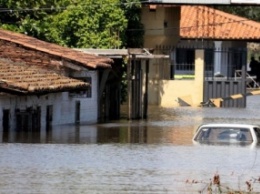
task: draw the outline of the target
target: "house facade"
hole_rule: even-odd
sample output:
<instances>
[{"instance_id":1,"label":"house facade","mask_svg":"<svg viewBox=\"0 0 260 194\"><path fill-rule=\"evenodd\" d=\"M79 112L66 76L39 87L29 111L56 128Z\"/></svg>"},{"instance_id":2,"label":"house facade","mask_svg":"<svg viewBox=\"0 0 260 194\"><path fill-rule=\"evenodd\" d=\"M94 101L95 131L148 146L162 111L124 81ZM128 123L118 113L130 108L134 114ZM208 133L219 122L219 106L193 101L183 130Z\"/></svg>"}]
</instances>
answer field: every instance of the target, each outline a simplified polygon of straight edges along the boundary
<instances>
[{"instance_id":1,"label":"house facade","mask_svg":"<svg viewBox=\"0 0 260 194\"><path fill-rule=\"evenodd\" d=\"M1 90L0 99L0 119L1 127L5 130L15 129L18 130L33 130L55 125L82 123L95 123L98 121L99 109L99 102L98 98L100 90L99 79L102 79L102 72L111 68L112 59L96 56L42 41L25 35L0 29L0 92Z\"/></svg>"},{"instance_id":2,"label":"house facade","mask_svg":"<svg viewBox=\"0 0 260 194\"><path fill-rule=\"evenodd\" d=\"M220 74L224 76L234 76L234 72L230 71L231 66L241 70L242 64L247 63L247 43L250 42L259 41L259 23L237 16L205 6L181 6L181 16L180 33L181 39L177 45L176 52L176 63L178 64L175 68L175 73L188 73L188 67L185 67L185 64L192 64L194 57L194 49L205 49L205 64L207 69L213 68L213 74Z\"/></svg>"},{"instance_id":3,"label":"house facade","mask_svg":"<svg viewBox=\"0 0 260 194\"><path fill-rule=\"evenodd\" d=\"M241 70L247 62L247 42L259 41L260 37L260 27L259 23L214 9L206 6L184 6L156 4L157 5L150 5L143 9L143 21L145 28L146 35L144 47L155 48L155 52L168 54L170 60L155 60L151 62L149 74L149 104L163 106L167 107L180 106L180 101L189 106L199 106L203 99L205 89L203 88L204 82L207 77L221 76L234 79L236 70ZM171 19L175 25L168 25L166 14L160 14L161 12L165 13L171 8ZM148 29L161 29L160 35L152 31L153 35ZM168 28L173 30L170 34L165 33ZM202 76L204 79L196 78L196 74ZM196 63L203 65L202 69ZM152 37L156 41L151 41ZM196 67L199 72L196 73ZM189 79L183 79L184 76ZM150 17L150 21L146 20Z\"/></svg>"}]
</instances>

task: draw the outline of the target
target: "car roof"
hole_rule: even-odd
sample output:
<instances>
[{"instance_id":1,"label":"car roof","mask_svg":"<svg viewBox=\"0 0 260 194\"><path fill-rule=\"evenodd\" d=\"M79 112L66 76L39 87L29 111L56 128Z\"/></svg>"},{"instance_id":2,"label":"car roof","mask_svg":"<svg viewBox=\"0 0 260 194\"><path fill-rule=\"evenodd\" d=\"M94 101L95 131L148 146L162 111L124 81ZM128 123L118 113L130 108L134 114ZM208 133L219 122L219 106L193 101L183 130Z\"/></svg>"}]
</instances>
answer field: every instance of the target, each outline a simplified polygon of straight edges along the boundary
<instances>
[{"instance_id":1,"label":"car roof","mask_svg":"<svg viewBox=\"0 0 260 194\"><path fill-rule=\"evenodd\" d=\"M212 123L210 124L204 124L200 125L200 129L202 127L235 127L233 128L243 127L250 128L255 127L259 127L258 125L246 124L239 124L223 123Z\"/></svg>"}]
</instances>

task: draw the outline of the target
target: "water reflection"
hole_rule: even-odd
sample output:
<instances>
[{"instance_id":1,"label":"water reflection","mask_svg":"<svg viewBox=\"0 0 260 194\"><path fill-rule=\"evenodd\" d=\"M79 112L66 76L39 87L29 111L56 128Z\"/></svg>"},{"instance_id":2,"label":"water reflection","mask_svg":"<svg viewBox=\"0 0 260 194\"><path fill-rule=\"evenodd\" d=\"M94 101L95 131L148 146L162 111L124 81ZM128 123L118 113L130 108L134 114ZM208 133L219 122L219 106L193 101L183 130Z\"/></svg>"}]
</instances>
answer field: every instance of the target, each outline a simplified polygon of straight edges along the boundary
<instances>
[{"instance_id":1,"label":"water reflection","mask_svg":"<svg viewBox=\"0 0 260 194\"><path fill-rule=\"evenodd\" d=\"M177 126L173 127L167 126L162 126L147 122L140 122L138 121L134 122L130 122L127 121L119 123L107 123L95 125L75 125L54 126L45 131L2 131L2 143L53 143L76 144L90 144L119 143L137 143L142 144L146 143L151 144L165 144L169 143L178 145L185 144L187 145L191 143L191 139L193 134L193 126L186 126L185 128Z\"/></svg>"},{"instance_id":2,"label":"water reflection","mask_svg":"<svg viewBox=\"0 0 260 194\"><path fill-rule=\"evenodd\" d=\"M254 192L260 192L259 174L260 170L260 160L259 147L252 149L239 146L219 146L211 145L193 146L191 139L196 128L203 123L222 122L260 124L260 97L252 97L247 109L192 108L188 107L168 109L155 107L150 107L149 119L141 121L130 121L123 119L119 121L94 125L86 125L82 124L78 126L70 125L56 126L38 131L0 131L0 175L0 194L19 193L46 193L50 194L65 193L100 193L104 194L125 193L157 193L174 193L179 194L208 193L207 188L215 173L219 174L223 189L231 188L230 192L239 191L248 191L246 180L252 185Z\"/></svg>"},{"instance_id":3,"label":"water reflection","mask_svg":"<svg viewBox=\"0 0 260 194\"><path fill-rule=\"evenodd\" d=\"M149 107L149 116L147 120L135 121L129 121L124 118L122 120L109 123L103 123L95 125L74 125L52 126L45 129L38 129L30 131L20 130L0 130L0 142L7 143L41 143L86 144L124 143L157 144L189 145L193 144L191 140L195 130L199 125L207 123L235 123L260 124L260 111L258 107L260 107L260 96L252 96L247 108L220 108L192 108L188 107L174 108Z\"/></svg>"}]
</instances>

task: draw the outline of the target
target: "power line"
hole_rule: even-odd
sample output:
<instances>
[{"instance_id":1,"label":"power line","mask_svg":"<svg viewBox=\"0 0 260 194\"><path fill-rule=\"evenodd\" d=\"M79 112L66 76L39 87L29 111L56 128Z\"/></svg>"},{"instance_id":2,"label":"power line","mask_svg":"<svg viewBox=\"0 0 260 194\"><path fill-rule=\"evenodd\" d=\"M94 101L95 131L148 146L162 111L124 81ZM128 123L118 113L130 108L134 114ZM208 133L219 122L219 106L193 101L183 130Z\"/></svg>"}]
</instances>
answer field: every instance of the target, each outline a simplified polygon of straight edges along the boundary
<instances>
[{"instance_id":1,"label":"power line","mask_svg":"<svg viewBox=\"0 0 260 194\"><path fill-rule=\"evenodd\" d=\"M206 27L211 26L215 27L216 26L220 26L225 24L234 23L240 23L248 21L252 21L249 19L242 19L244 20L239 20L227 22L216 23L212 24L200 25L191 26L183 27L178 27L162 28L158 28L142 29L128 29L128 31L152 31L165 30L184 29L188 29L195 28Z\"/></svg>"},{"instance_id":2,"label":"power line","mask_svg":"<svg viewBox=\"0 0 260 194\"><path fill-rule=\"evenodd\" d=\"M153 31L170 30L176 30L180 29L180 30L184 29L191 30L197 28L201 28L210 26L214 27L223 25L233 23L240 23L248 21L252 21L249 19L242 19L244 20L239 20L227 22L216 23L212 24L200 25L189 26L181 27L175 27L159 28L147 28L145 29L141 28L137 28L125 29L128 31ZM14 22L8 22L8 24L17 24ZM1 23L4 24L6 23Z\"/></svg>"}]
</instances>

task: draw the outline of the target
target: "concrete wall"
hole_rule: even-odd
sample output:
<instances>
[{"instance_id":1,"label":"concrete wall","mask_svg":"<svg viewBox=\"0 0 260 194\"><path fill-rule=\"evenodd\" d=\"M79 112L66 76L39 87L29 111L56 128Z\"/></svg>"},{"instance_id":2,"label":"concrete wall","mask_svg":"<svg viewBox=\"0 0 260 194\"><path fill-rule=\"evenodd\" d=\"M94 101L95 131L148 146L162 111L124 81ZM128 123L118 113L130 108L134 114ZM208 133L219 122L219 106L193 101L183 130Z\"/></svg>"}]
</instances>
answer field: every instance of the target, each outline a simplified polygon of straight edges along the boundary
<instances>
[{"instance_id":1,"label":"concrete wall","mask_svg":"<svg viewBox=\"0 0 260 194\"><path fill-rule=\"evenodd\" d=\"M147 48L155 48L157 44L158 45L165 45L163 46L170 45L168 46L176 45L180 38L179 36L180 16L180 6L166 7L161 6L157 6L156 9L152 10L147 6L142 8L142 22L144 25L145 32L144 41L144 47Z\"/></svg>"},{"instance_id":2,"label":"concrete wall","mask_svg":"<svg viewBox=\"0 0 260 194\"><path fill-rule=\"evenodd\" d=\"M203 93L204 71L204 51L202 50L196 50L195 71L195 79L193 80L161 80L159 83L160 92L159 93L159 105L163 107L185 106L192 106L196 107L200 105L200 104L203 100Z\"/></svg>"},{"instance_id":3,"label":"concrete wall","mask_svg":"<svg viewBox=\"0 0 260 194\"><path fill-rule=\"evenodd\" d=\"M170 54L170 49L176 46L180 38L179 34L180 18L180 6L156 6L156 9L151 10L148 5L142 8L142 22L144 25L145 32L144 39L144 48L153 48L157 50L155 50L155 54ZM160 91L159 84L160 80L165 79L169 79L170 75L170 60L155 59L151 59L149 67L149 84L148 88L149 104L154 105L159 105L159 98L158 94ZM157 49L157 47L163 47L167 49ZM144 65L141 67L144 69Z\"/></svg>"},{"instance_id":4,"label":"concrete wall","mask_svg":"<svg viewBox=\"0 0 260 194\"><path fill-rule=\"evenodd\" d=\"M10 109L10 119L11 129L14 129L16 124L15 111L17 109L25 110L26 108L31 107L35 108L40 106L41 110L41 125L44 129L46 125L46 112L48 104L53 106L53 119L52 124L54 125L71 124L75 123L76 101L80 101L80 123L96 123L98 119L98 104L97 99L98 91L98 76L97 71L88 71L86 75L91 76L92 80L91 87L92 85L92 96L88 98L84 97L75 97L71 96L68 92L58 93L49 94L41 96L8 96L4 95L0 96L0 129L2 128L3 118L3 109Z\"/></svg>"}]
</instances>

